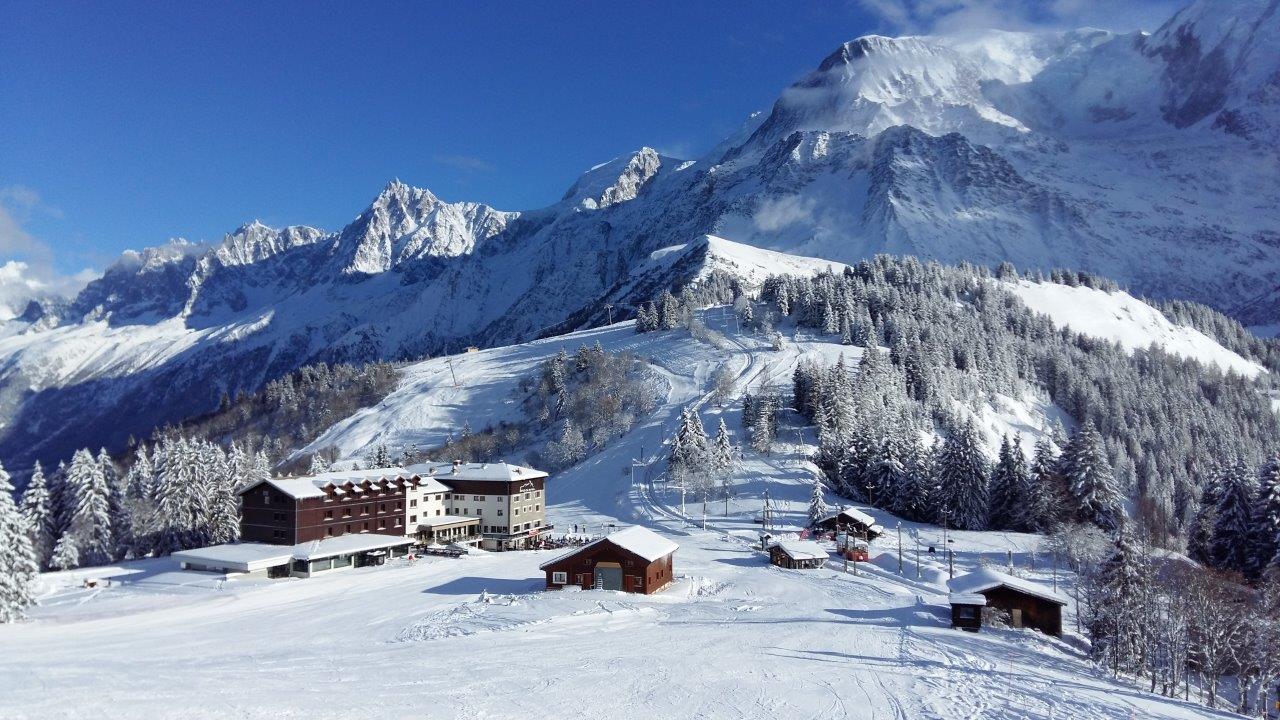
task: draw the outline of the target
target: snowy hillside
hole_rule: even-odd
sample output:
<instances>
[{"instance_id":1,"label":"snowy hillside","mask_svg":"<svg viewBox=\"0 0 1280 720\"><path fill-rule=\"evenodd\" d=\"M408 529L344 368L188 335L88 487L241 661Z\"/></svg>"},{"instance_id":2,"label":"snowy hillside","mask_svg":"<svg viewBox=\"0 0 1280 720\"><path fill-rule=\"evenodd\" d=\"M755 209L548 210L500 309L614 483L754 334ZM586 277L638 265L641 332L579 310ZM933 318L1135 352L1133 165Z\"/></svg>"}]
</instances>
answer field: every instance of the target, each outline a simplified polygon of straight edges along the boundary
<instances>
[{"instance_id":1,"label":"snowy hillside","mask_svg":"<svg viewBox=\"0 0 1280 720\"><path fill-rule=\"evenodd\" d=\"M1085 335L1115 341L1130 350L1155 346L1169 353L1249 377L1255 377L1265 372L1263 367L1223 347L1216 341L1195 329L1173 324L1158 310L1122 291L1109 292L1083 286L1070 286L1052 283L1038 283L1025 280L1006 284L1031 310L1049 316L1055 324Z\"/></svg>"},{"instance_id":2,"label":"snowy hillside","mask_svg":"<svg viewBox=\"0 0 1280 720\"><path fill-rule=\"evenodd\" d=\"M1186 8L1155 33L1120 35L1099 30L1029 33L989 32L956 37L863 37L841 45L741 130L700 158L685 161L644 148L590 168L550 207L507 213L476 202L442 200L427 190L392 181L348 226L332 233L302 226L275 230L252 222L217 243L177 243L128 254L55 314L7 321L0 331L0 453L16 465L63 458L77 445L121 447L129 436L216 406L221 395L250 390L308 362L416 358L466 347L504 345L626 317L663 288L708 274L723 256L706 234L773 251L847 264L885 252L942 261L1090 270L1116 279L1140 295L1198 300L1258 325L1275 323L1280 258L1274 251L1280 199L1274 47L1280 15L1265 1L1202 0ZM778 256L739 254L724 270L749 281L779 262ZM66 362L91 355L105 341L112 362Z\"/></svg>"},{"instance_id":3,"label":"snowy hillside","mask_svg":"<svg viewBox=\"0 0 1280 720\"><path fill-rule=\"evenodd\" d=\"M166 558L42 576L42 602L28 623L0 626L0 707L15 718L108 715L115 717L344 717L368 711L370 685L393 715L439 717L550 712L559 717L598 717L624 707L643 707L656 717L879 717L1204 718L1221 715L1116 683L1083 657L1070 606L1063 621L1069 635L1060 641L1026 630L988 630L976 635L949 628L945 560L926 549L945 546L938 527L901 522L901 569L896 518L871 509L890 532L874 545L874 560L847 574L835 558L821 571L775 569L753 545L759 528L753 521L768 491L782 533L799 531L817 468L804 458L815 449L809 432L782 439L768 456L744 450L728 501L712 503L703 529L702 509L689 504L690 522L680 518L680 494L663 486L659 464L631 465L660 455L686 405L699 406L708 426L722 417L736 430L740 393L764 384L786 384L801 357L834 359L851 348L793 332L781 353L754 337L732 333L728 314L713 308L703 316L729 340L714 350L681 330L638 335L626 324L578 332L570 336L457 356L415 364L385 403L332 427L325 440L353 454L372 440L437 441L464 419L475 425L504 417L514 380L560 348L599 343L608 350L630 350L648 359L668 385L661 407L618 441L547 483L549 517L558 532L604 533L610 525L644 525L678 542L673 586L651 597L609 592L543 592L539 565L561 551L480 553L457 559L392 560L384 567L340 571L304 580L246 581L180 571ZM1016 533L950 532L958 572L1012 561L1019 575L1067 592L1075 581L1068 572L1052 573L1041 537ZM734 398L723 411L710 403L713 370L723 363L736 377ZM84 589L88 577L111 582Z\"/></svg>"}]
</instances>

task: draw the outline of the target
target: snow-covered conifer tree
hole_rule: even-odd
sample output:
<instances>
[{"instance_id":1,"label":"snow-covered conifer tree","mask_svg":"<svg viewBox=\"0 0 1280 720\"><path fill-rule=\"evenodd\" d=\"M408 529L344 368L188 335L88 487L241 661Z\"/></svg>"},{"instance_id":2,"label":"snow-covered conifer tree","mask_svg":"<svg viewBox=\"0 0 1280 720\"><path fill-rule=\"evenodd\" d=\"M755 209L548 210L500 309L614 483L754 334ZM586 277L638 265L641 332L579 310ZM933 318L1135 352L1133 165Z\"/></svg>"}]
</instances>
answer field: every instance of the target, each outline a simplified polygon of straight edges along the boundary
<instances>
[{"instance_id":1,"label":"snow-covered conifer tree","mask_svg":"<svg viewBox=\"0 0 1280 720\"><path fill-rule=\"evenodd\" d=\"M1188 538L1188 554L1192 559L1205 564L1213 563L1213 537L1217 522L1219 479L1215 473L1207 477L1201 490L1197 511L1191 526Z\"/></svg>"},{"instance_id":2,"label":"snow-covered conifer tree","mask_svg":"<svg viewBox=\"0 0 1280 720\"><path fill-rule=\"evenodd\" d=\"M829 512L829 508L825 500L824 491L824 487L820 477L815 477L811 494L808 512L808 526L811 528L817 527L819 521L825 517Z\"/></svg>"},{"instance_id":3,"label":"snow-covered conifer tree","mask_svg":"<svg viewBox=\"0 0 1280 720\"><path fill-rule=\"evenodd\" d=\"M38 566L29 526L14 501L13 495L14 489L7 472L0 465L0 623L14 622L22 618L26 608L35 603L31 585L38 572Z\"/></svg>"},{"instance_id":4,"label":"snow-covered conifer tree","mask_svg":"<svg viewBox=\"0 0 1280 720\"><path fill-rule=\"evenodd\" d=\"M75 543L79 562L88 565L100 565L110 561L114 551L114 543L112 535L110 505L110 489L100 463L86 448L76 452L68 469L66 483L75 503L72 513L71 525L68 531Z\"/></svg>"},{"instance_id":5,"label":"snow-covered conifer tree","mask_svg":"<svg viewBox=\"0 0 1280 720\"><path fill-rule=\"evenodd\" d=\"M330 467L328 461L324 458L323 454L317 452L311 455L308 470L308 475L314 476L328 472ZM233 446L233 452L237 451Z\"/></svg>"},{"instance_id":6,"label":"snow-covered conifer tree","mask_svg":"<svg viewBox=\"0 0 1280 720\"><path fill-rule=\"evenodd\" d=\"M988 482L988 463L981 449L976 429L972 421L968 421L953 431L944 443L937 465L937 481L942 505L940 509L951 526L959 529L980 530L986 527L989 507Z\"/></svg>"},{"instance_id":7,"label":"snow-covered conifer tree","mask_svg":"<svg viewBox=\"0 0 1280 720\"><path fill-rule=\"evenodd\" d=\"M1140 664L1146 644L1146 636L1144 604L1149 575L1146 565L1126 532L1117 535L1112 553L1101 565L1093 580L1087 630L1090 637L1092 654L1094 659L1119 672L1136 672L1141 669Z\"/></svg>"},{"instance_id":8,"label":"snow-covered conifer tree","mask_svg":"<svg viewBox=\"0 0 1280 720\"><path fill-rule=\"evenodd\" d=\"M30 479L21 499L20 511L26 524L28 533L37 562L40 567L47 567L56 540L53 536L53 526L51 502L47 486L47 481L40 462L36 462Z\"/></svg>"},{"instance_id":9,"label":"snow-covered conifer tree","mask_svg":"<svg viewBox=\"0 0 1280 720\"><path fill-rule=\"evenodd\" d=\"M1259 474L1257 499L1255 505L1253 524L1253 537L1250 567L1250 573L1255 576L1259 576L1272 561L1280 556L1280 454L1273 454L1263 466ZM1280 578L1277 578L1277 587L1280 588Z\"/></svg>"},{"instance_id":10,"label":"snow-covered conifer tree","mask_svg":"<svg viewBox=\"0 0 1280 720\"><path fill-rule=\"evenodd\" d=\"M1072 437L1059 460L1058 471L1066 481L1076 517L1079 521L1093 523L1106 530L1116 530L1124 519L1124 513L1121 496L1116 487L1116 481L1101 436L1091 423L1086 422Z\"/></svg>"},{"instance_id":11,"label":"snow-covered conifer tree","mask_svg":"<svg viewBox=\"0 0 1280 720\"><path fill-rule=\"evenodd\" d=\"M991 486L991 506L990 523L992 528L1022 531L1034 530L1034 497L1029 473L1019 439L1012 440L1006 435L1002 440L997 463L992 471Z\"/></svg>"},{"instance_id":12,"label":"snow-covered conifer tree","mask_svg":"<svg viewBox=\"0 0 1280 720\"><path fill-rule=\"evenodd\" d=\"M1221 467L1219 473L1217 506L1211 544L1211 556L1217 568L1241 572L1248 568L1254 547L1253 519L1257 492L1256 477L1238 460Z\"/></svg>"}]
</instances>

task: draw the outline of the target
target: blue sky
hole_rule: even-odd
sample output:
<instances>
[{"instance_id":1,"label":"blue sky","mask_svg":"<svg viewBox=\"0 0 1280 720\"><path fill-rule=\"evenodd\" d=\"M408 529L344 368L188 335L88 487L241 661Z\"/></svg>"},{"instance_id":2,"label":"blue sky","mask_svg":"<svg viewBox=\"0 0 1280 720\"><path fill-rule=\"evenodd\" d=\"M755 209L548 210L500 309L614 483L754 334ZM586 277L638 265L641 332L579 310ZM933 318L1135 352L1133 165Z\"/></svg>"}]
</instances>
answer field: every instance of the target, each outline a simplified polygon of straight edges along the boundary
<instances>
[{"instance_id":1,"label":"blue sky","mask_svg":"<svg viewBox=\"0 0 1280 720\"><path fill-rule=\"evenodd\" d=\"M862 34L943 31L966 26L1042 27L1091 24L1121 29L1152 28L1177 5L1157 0L1130 7L1122 16L1090 0L854 0L825 4L714 0L691 2L234 3L0 2L0 265L17 258L47 273L70 273L85 267L101 269L123 249L158 244L172 236L212 240L251 218L275 225L303 223L335 230L352 219L391 177L429 188L447 200L479 200L503 209L531 209L557 200L580 171L645 144L679 156L698 155L734 129L751 111L767 109L777 94L840 43Z\"/></svg>"}]
</instances>

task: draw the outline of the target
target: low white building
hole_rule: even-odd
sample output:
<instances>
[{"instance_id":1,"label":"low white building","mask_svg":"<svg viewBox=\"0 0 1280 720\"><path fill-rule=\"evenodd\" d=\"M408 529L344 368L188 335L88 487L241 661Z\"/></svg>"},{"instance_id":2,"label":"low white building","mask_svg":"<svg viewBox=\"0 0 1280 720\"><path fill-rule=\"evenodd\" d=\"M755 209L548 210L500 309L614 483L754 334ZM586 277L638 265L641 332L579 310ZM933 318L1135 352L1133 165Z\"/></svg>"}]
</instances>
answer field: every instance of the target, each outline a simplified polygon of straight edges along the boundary
<instances>
[{"instance_id":1,"label":"low white building","mask_svg":"<svg viewBox=\"0 0 1280 720\"><path fill-rule=\"evenodd\" d=\"M309 577L319 572L372 565L381 565L388 558L407 555L409 546L415 541L410 537L360 533L340 536L291 546L249 542L218 545L176 552L171 555L186 570L211 572L234 576L275 578L286 577Z\"/></svg>"}]
</instances>

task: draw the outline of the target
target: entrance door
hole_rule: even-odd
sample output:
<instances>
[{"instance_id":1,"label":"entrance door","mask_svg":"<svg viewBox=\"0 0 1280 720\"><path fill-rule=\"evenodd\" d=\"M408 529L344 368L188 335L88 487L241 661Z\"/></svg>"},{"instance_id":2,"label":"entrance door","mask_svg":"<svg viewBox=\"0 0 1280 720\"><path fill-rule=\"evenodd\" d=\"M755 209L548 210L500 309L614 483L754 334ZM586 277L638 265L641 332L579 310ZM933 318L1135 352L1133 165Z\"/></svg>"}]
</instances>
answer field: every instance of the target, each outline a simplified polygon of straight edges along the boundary
<instances>
[{"instance_id":1,"label":"entrance door","mask_svg":"<svg viewBox=\"0 0 1280 720\"><path fill-rule=\"evenodd\" d=\"M1023 626L1022 609L1016 608L1011 610L1011 623L1014 628L1022 628Z\"/></svg>"},{"instance_id":2,"label":"entrance door","mask_svg":"<svg viewBox=\"0 0 1280 720\"><path fill-rule=\"evenodd\" d=\"M608 590L623 590L623 573L621 568L615 564L608 564L600 563L596 569L596 586L601 589Z\"/></svg>"}]
</instances>

